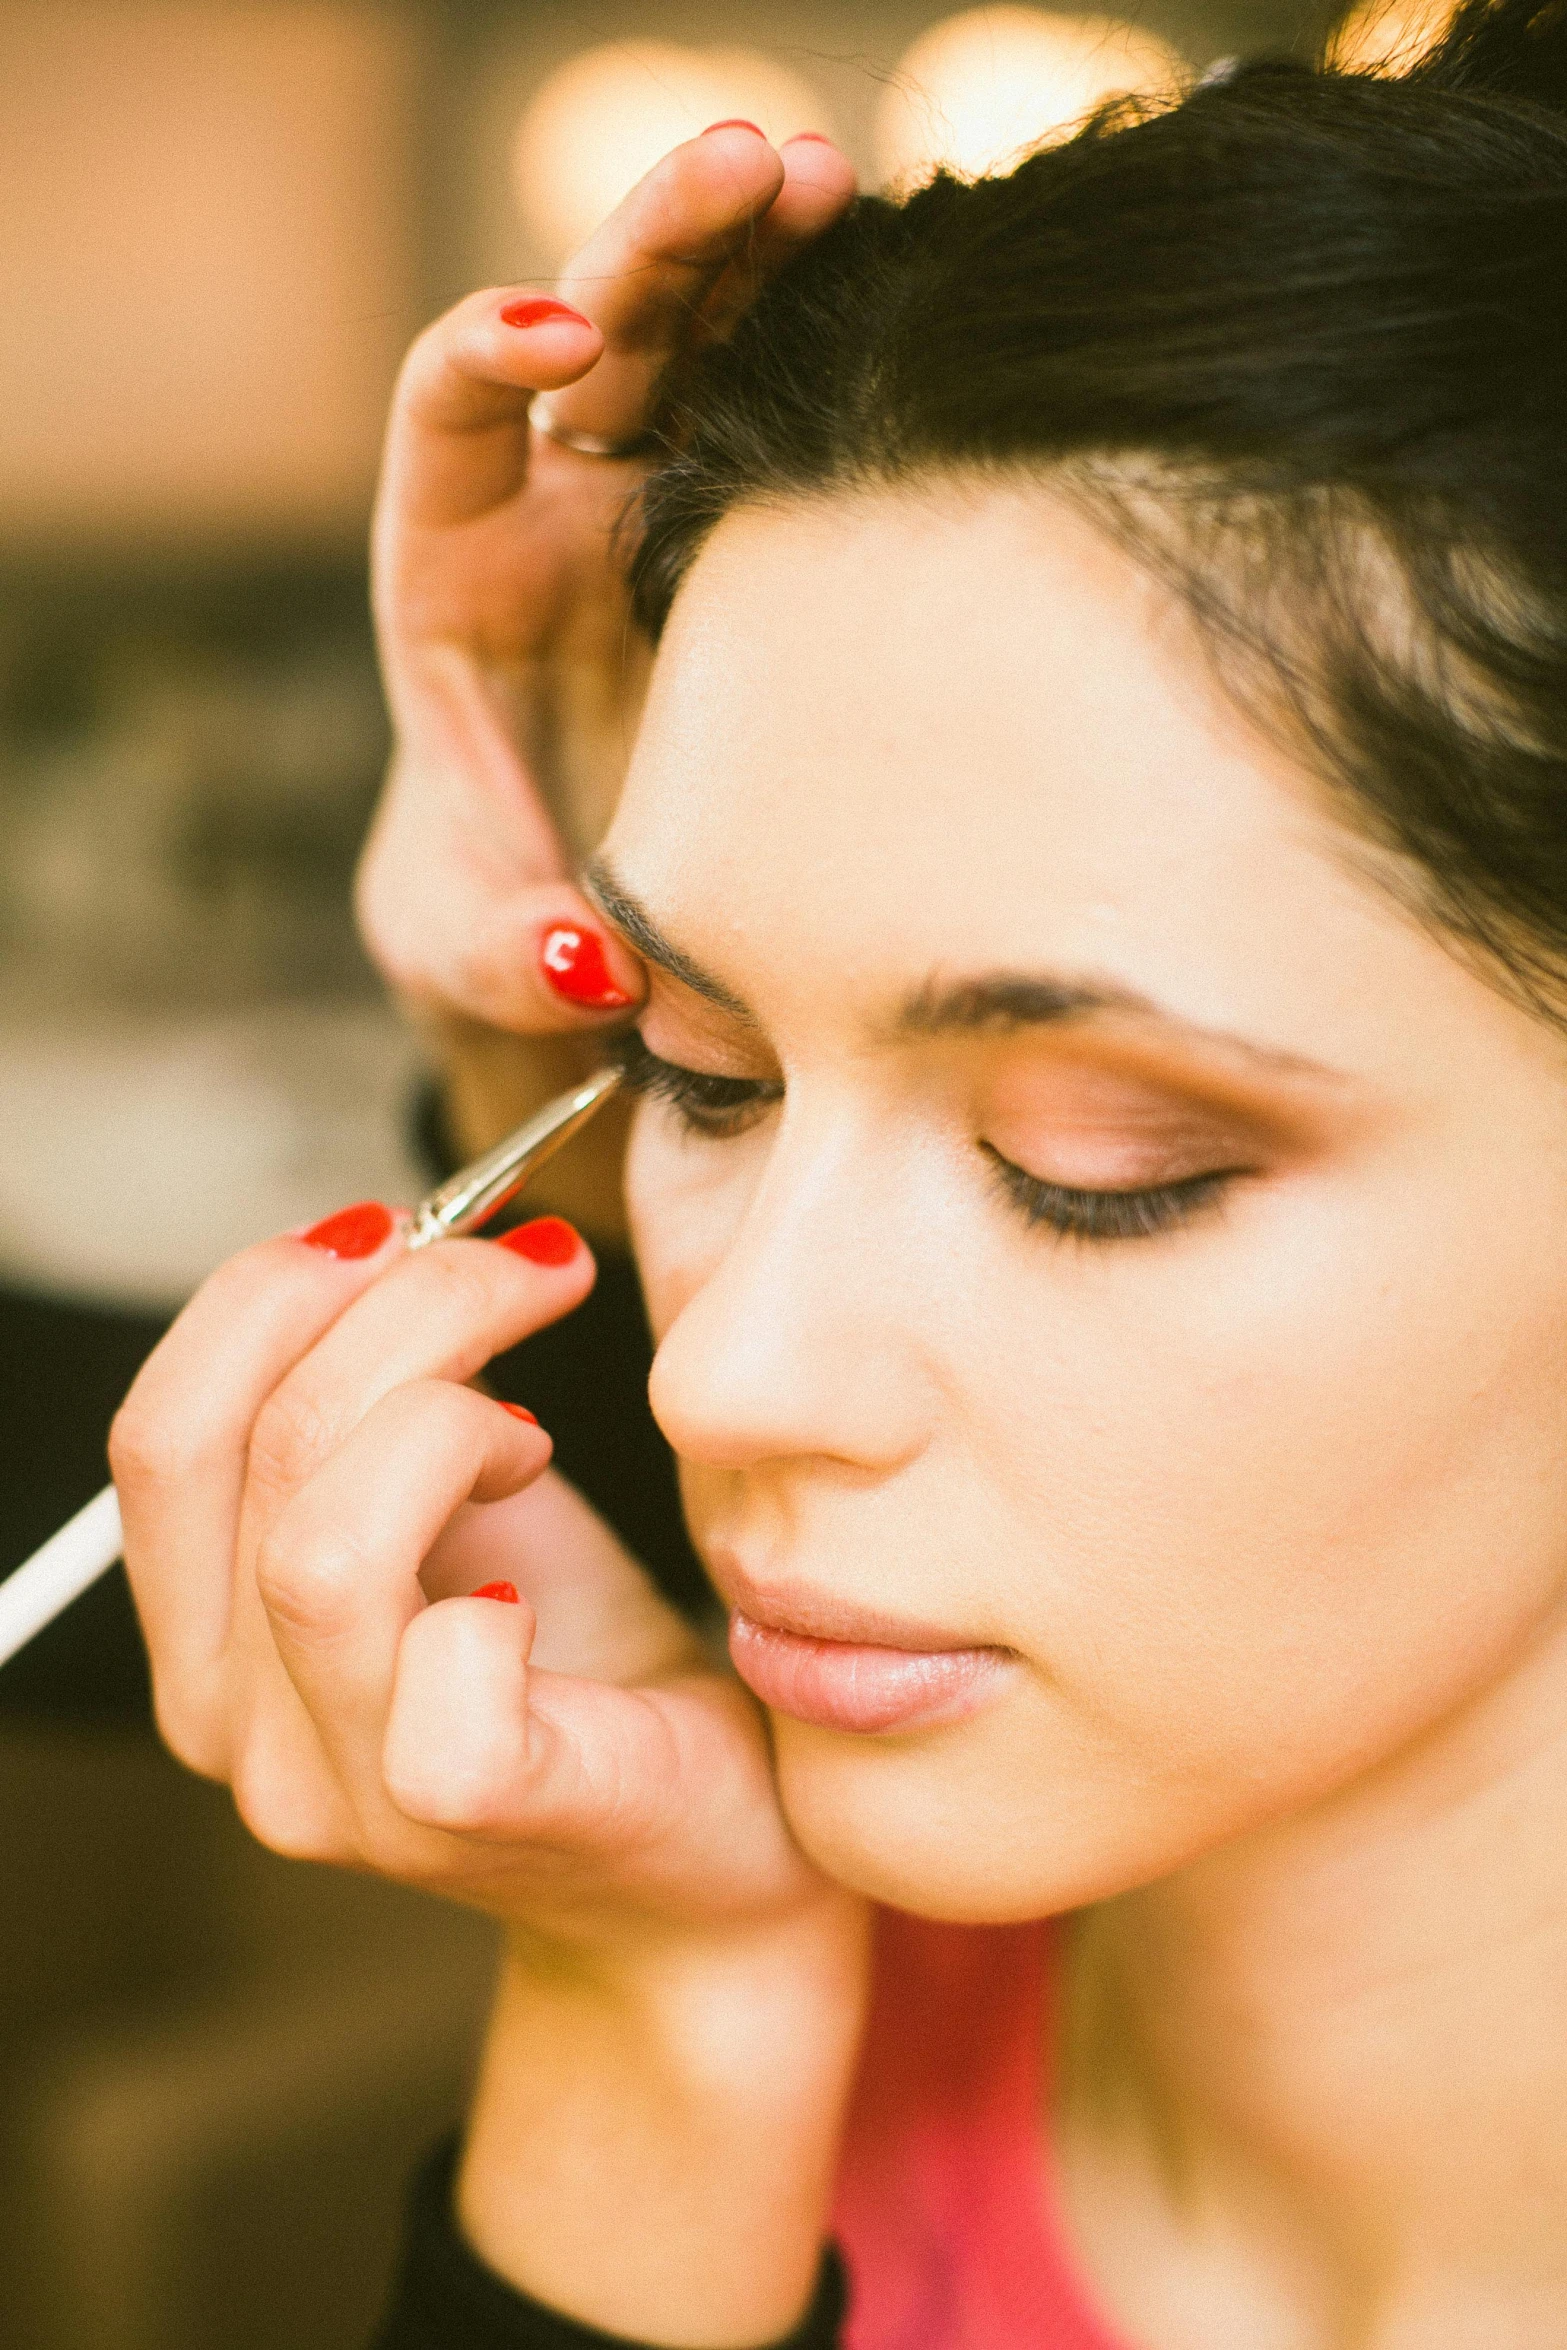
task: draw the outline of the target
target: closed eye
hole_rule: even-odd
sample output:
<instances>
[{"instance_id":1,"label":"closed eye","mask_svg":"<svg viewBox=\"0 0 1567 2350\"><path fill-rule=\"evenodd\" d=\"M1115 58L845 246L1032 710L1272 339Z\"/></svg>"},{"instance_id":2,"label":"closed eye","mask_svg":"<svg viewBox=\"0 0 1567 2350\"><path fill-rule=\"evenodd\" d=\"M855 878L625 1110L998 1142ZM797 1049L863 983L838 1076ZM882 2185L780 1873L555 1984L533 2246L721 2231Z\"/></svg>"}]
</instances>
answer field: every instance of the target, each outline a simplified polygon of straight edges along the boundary
<instances>
[{"instance_id":1,"label":"closed eye","mask_svg":"<svg viewBox=\"0 0 1567 2350\"><path fill-rule=\"evenodd\" d=\"M1161 1185L1107 1191L1062 1185L1027 1172L983 1140L978 1147L991 1164L1002 1194L1028 1225L1047 1226L1063 1236L1096 1242L1151 1238L1220 1205L1228 1186L1251 1169L1218 1169ZM712 1139L726 1139L744 1131L784 1096L782 1080L740 1078L692 1069L654 1054L634 1030L617 1042L627 1092L668 1102L687 1131Z\"/></svg>"},{"instance_id":2,"label":"closed eye","mask_svg":"<svg viewBox=\"0 0 1567 2350\"><path fill-rule=\"evenodd\" d=\"M1228 1187L1248 1170L1240 1168L1215 1170L1161 1185L1119 1190L1097 1190L1061 1185L1030 1174L985 1142L980 1147L992 1164L1002 1192L1030 1225L1047 1225L1063 1236L1098 1242L1150 1238L1189 1221L1206 1210L1219 1206Z\"/></svg>"},{"instance_id":3,"label":"closed eye","mask_svg":"<svg viewBox=\"0 0 1567 2350\"><path fill-rule=\"evenodd\" d=\"M654 1055L634 1030L619 1040L618 1051L628 1092L669 1102L689 1131L716 1138L735 1135L784 1096L782 1080L736 1078L692 1069Z\"/></svg>"}]
</instances>

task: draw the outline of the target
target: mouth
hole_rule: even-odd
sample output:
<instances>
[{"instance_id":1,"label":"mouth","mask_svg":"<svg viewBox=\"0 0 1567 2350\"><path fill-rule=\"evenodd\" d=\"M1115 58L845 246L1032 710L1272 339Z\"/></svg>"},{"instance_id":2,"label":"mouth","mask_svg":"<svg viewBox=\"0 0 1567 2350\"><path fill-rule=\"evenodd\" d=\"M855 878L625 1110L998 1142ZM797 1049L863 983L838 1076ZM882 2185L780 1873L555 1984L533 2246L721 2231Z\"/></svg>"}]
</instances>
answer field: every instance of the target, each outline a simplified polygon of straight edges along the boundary
<instances>
[{"instance_id":1,"label":"mouth","mask_svg":"<svg viewBox=\"0 0 1567 2350\"><path fill-rule=\"evenodd\" d=\"M983 1703L1016 1660L1011 1650L996 1646L956 1645L949 1633L804 1592L763 1591L730 1567L720 1579L731 1606L729 1651L739 1676L768 1709L815 1726L864 1734L930 1727L959 1720Z\"/></svg>"}]
</instances>

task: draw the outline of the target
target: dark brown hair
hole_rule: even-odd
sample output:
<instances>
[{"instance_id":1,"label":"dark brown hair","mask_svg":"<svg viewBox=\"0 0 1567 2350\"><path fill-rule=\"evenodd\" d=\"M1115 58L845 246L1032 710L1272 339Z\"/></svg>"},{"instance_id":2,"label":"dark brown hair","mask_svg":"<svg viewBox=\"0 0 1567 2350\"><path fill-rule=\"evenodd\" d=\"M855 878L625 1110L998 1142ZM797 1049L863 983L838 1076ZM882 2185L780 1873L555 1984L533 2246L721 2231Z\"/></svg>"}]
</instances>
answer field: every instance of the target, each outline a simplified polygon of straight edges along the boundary
<instances>
[{"instance_id":1,"label":"dark brown hair","mask_svg":"<svg viewBox=\"0 0 1567 2350\"><path fill-rule=\"evenodd\" d=\"M708 531L737 503L806 499L953 472L1051 473L1183 593L1235 693L1296 733L1360 830L1388 849L1408 897L1541 1009L1567 1006L1567 0L1467 0L1441 45L1398 79L1256 62L1166 108L1111 107L1071 141L972 185L941 175L901 203L866 197L765 291L729 340L705 352L666 387L666 454L641 496L632 584L639 619L655 637Z\"/></svg>"}]
</instances>

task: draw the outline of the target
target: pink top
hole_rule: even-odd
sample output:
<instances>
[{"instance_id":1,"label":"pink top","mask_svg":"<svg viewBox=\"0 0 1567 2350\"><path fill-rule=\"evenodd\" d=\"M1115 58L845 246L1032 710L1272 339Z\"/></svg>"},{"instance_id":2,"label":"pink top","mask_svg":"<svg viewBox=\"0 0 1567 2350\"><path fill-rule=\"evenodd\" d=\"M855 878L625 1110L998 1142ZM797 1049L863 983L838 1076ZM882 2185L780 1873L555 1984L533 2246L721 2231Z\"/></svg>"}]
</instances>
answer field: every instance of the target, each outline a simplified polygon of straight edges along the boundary
<instances>
[{"instance_id":1,"label":"pink top","mask_svg":"<svg viewBox=\"0 0 1567 2350\"><path fill-rule=\"evenodd\" d=\"M1071 2268L1051 2213L1040 2131L1047 2104L1044 2070L1053 1941L1049 1924L996 1928L944 1927L887 1910L879 1920L874 1994L865 2048L849 2115L834 2225L852 2280L852 2302L845 2337L848 2350L1124 2350L1091 2308Z\"/></svg>"}]
</instances>

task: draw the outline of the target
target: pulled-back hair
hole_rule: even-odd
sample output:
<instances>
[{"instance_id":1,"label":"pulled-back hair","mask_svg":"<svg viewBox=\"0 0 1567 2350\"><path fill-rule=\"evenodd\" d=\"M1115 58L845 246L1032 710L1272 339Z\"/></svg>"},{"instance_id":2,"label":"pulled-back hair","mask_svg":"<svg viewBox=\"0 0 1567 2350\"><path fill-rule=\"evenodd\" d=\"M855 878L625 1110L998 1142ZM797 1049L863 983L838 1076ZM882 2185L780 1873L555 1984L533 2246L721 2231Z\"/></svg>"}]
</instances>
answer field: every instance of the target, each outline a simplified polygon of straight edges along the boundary
<instances>
[{"instance_id":1,"label":"pulled-back hair","mask_svg":"<svg viewBox=\"0 0 1567 2350\"><path fill-rule=\"evenodd\" d=\"M1467 0L1440 46L1398 79L1257 62L1160 110L1123 103L1007 175L965 184L942 174L902 202L865 197L765 290L730 339L701 352L665 389L665 456L642 492L632 582L638 618L655 638L706 535L733 506L814 498L954 474L1049 475L1184 595L1232 693L1301 746L1360 831L1396 854L1388 867L1411 902L1541 1010L1567 1007L1567 0Z\"/></svg>"}]
</instances>

